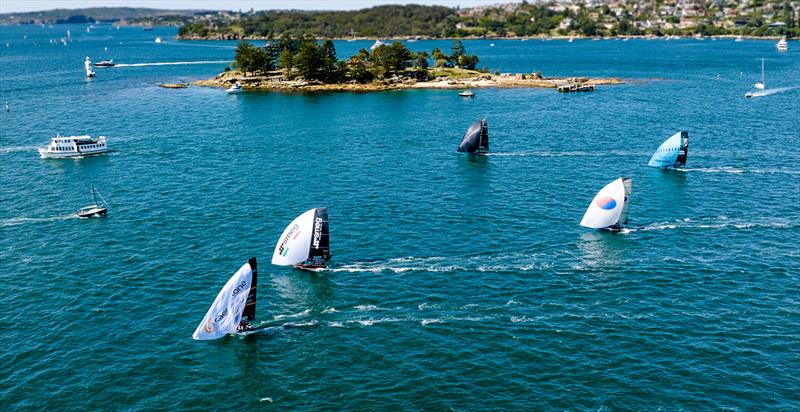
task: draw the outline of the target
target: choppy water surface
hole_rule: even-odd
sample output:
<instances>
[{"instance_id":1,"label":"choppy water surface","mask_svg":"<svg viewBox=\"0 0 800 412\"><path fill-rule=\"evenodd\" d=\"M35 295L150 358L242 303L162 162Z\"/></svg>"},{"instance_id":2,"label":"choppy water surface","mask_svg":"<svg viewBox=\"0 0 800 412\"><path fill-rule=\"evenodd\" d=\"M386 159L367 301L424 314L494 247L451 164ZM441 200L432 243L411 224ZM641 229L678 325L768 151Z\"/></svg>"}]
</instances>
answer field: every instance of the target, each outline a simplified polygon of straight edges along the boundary
<instances>
[{"instance_id":1,"label":"choppy water surface","mask_svg":"<svg viewBox=\"0 0 800 412\"><path fill-rule=\"evenodd\" d=\"M314 409L796 409L800 408L800 248L800 89L800 44L780 55L770 41L465 41L492 71L621 77L634 81L587 94L563 95L547 89L476 89L477 98L463 101L452 91L424 90L362 94L226 93L210 88L160 89L158 83L213 77L233 57L233 42L175 42L169 30L114 29L101 24L86 34L86 26L0 27L2 100L9 100L10 111L0 113L0 338L0 403L11 409L231 409L235 408ZM283 327L213 342L195 342L189 337L224 282L249 256L259 257L259 323ZM310 274L268 265L272 249L284 226L299 213L317 206L329 206L334 260L329 272ZM577 225L594 192L621 175L634 177L630 232L620 234L598 233ZM35 149L56 133L106 135L113 150L108 156L56 161L39 159ZM681 128L691 133L688 169L669 173L646 167L649 156L663 140ZM493 155L471 159L454 151L469 123L480 117L489 119ZM112 206L108 219L79 220L70 214L87 203L90 185L94 183ZM743 97L759 75L761 57L766 58L767 88L787 90L750 100ZM98 70L96 79L83 79L82 60L87 55L128 65ZM340 57L372 42L338 42ZM415 50L450 46L445 41L410 43ZM70 28L72 42L59 43Z\"/></svg>"}]
</instances>

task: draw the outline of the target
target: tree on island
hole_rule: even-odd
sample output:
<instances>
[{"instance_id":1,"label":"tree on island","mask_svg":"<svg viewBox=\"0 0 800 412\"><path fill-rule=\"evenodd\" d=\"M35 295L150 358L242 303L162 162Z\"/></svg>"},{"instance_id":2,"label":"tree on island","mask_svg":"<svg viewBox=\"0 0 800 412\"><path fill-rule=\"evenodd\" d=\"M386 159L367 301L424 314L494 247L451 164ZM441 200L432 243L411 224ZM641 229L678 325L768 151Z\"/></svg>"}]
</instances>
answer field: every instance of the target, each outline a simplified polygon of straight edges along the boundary
<instances>
[{"instance_id":1,"label":"tree on island","mask_svg":"<svg viewBox=\"0 0 800 412\"><path fill-rule=\"evenodd\" d=\"M427 80L430 76L428 59L432 56L435 60L437 67L460 67L473 70L478 61L477 56L467 54L462 43L457 40L453 43L452 55L447 55L437 48L430 55L426 50L415 54L401 42L378 46L371 52L361 48L358 53L344 61L338 60L334 43L330 40L319 42L312 36L305 35L298 37L284 35L277 41L268 41L267 46L260 48L246 42L239 43L233 66L246 76L250 73L259 74L275 70L277 64L286 79L299 78L329 84L348 82L367 83L377 79L400 77L422 81Z\"/></svg>"},{"instance_id":2,"label":"tree on island","mask_svg":"<svg viewBox=\"0 0 800 412\"><path fill-rule=\"evenodd\" d=\"M257 47L249 43L242 41L237 47L235 56L233 66L241 71L246 75L250 73L260 74L274 69L274 61L271 55L265 49Z\"/></svg>"},{"instance_id":3,"label":"tree on island","mask_svg":"<svg viewBox=\"0 0 800 412\"><path fill-rule=\"evenodd\" d=\"M410 66L414 55L406 46L399 42L395 42L390 45L381 45L373 50L370 57L373 67L373 72L379 76L387 77L392 75L396 75L403 71Z\"/></svg>"}]
</instances>

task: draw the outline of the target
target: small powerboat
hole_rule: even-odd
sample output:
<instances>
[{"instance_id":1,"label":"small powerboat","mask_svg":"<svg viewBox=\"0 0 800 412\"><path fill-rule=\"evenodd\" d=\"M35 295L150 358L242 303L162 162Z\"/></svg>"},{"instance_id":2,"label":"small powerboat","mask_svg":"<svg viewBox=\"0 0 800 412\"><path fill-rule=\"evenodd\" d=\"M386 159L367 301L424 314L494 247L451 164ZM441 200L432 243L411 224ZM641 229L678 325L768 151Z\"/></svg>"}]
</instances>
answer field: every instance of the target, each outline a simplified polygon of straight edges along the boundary
<instances>
[{"instance_id":1,"label":"small powerboat","mask_svg":"<svg viewBox=\"0 0 800 412\"><path fill-rule=\"evenodd\" d=\"M162 43L162 40L160 36L158 36L157 38L156 36L155 43Z\"/></svg>"},{"instance_id":2,"label":"small powerboat","mask_svg":"<svg viewBox=\"0 0 800 412\"><path fill-rule=\"evenodd\" d=\"M99 193L94 185L92 185L92 195L94 202L94 204L81 208L75 213L79 218L102 217L107 216L108 206L106 202Z\"/></svg>"},{"instance_id":3,"label":"small powerboat","mask_svg":"<svg viewBox=\"0 0 800 412\"><path fill-rule=\"evenodd\" d=\"M242 86L242 85L237 82L230 87L231 88L226 89L226 92L230 94L234 94L243 92L244 90Z\"/></svg>"},{"instance_id":4,"label":"small powerboat","mask_svg":"<svg viewBox=\"0 0 800 412\"><path fill-rule=\"evenodd\" d=\"M786 37L782 37L776 45L777 50L780 52L787 52L788 50L788 43L786 39Z\"/></svg>"},{"instance_id":5,"label":"small powerboat","mask_svg":"<svg viewBox=\"0 0 800 412\"><path fill-rule=\"evenodd\" d=\"M459 96L464 97L472 98L476 95L471 91L469 90L465 90L463 91L458 93Z\"/></svg>"},{"instance_id":6,"label":"small powerboat","mask_svg":"<svg viewBox=\"0 0 800 412\"><path fill-rule=\"evenodd\" d=\"M113 59L108 59L110 60L105 60L95 63L94 62L94 67L114 67L115 65L115 63L113 63Z\"/></svg>"}]
</instances>

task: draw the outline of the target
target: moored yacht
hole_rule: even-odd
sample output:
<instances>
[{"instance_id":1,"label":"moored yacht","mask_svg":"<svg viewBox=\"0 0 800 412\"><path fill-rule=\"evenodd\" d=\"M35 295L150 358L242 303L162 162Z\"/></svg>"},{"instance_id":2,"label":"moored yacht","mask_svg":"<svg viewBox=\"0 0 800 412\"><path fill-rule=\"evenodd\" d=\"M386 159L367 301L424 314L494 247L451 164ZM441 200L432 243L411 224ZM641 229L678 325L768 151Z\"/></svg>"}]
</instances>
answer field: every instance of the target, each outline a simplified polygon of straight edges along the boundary
<instances>
[{"instance_id":1,"label":"moored yacht","mask_svg":"<svg viewBox=\"0 0 800 412\"><path fill-rule=\"evenodd\" d=\"M243 87L240 83L236 82L230 88L226 89L226 93L233 94L240 93L244 91Z\"/></svg>"},{"instance_id":2,"label":"moored yacht","mask_svg":"<svg viewBox=\"0 0 800 412\"><path fill-rule=\"evenodd\" d=\"M87 135L81 136L62 136L58 135L52 138L50 144L44 147L37 148L41 158L63 158L102 154L107 153L106 137L102 136L95 138Z\"/></svg>"},{"instance_id":3,"label":"moored yacht","mask_svg":"<svg viewBox=\"0 0 800 412\"><path fill-rule=\"evenodd\" d=\"M782 37L776 45L777 50L780 52L784 52L788 51L788 43L786 39L786 37Z\"/></svg>"},{"instance_id":4,"label":"moored yacht","mask_svg":"<svg viewBox=\"0 0 800 412\"><path fill-rule=\"evenodd\" d=\"M379 39L377 40L376 40L374 44L370 47L370 51L374 50L379 47L387 44L385 43L384 43Z\"/></svg>"}]
</instances>

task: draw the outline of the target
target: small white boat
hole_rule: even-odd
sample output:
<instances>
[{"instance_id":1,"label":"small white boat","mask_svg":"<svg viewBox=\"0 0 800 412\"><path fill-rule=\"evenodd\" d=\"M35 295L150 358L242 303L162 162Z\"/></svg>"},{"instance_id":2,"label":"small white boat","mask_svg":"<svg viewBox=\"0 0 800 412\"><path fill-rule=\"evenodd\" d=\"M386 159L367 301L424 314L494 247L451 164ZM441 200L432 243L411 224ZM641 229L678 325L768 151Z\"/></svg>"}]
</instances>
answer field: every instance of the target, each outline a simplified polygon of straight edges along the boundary
<instances>
[{"instance_id":1,"label":"small white boat","mask_svg":"<svg viewBox=\"0 0 800 412\"><path fill-rule=\"evenodd\" d=\"M743 40L742 36L737 36L735 40L735 42L742 42Z\"/></svg>"},{"instance_id":2,"label":"small white boat","mask_svg":"<svg viewBox=\"0 0 800 412\"><path fill-rule=\"evenodd\" d=\"M64 158L103 154L107 153L106 137L100 135L96 140L89 135L79 136L63 136L58 135L52 138L50 144L44 147L37 148L41 158Z\"/></svg>"},{"instance_id":3,"label":"small white boat","mask_svg":"<svg viewBox=\"0 0 800 412\"><path fill-rule=\"evenodd\" d=\"M158 37L156 37L155 42L156 43L162 43L162 40L160 36Z\"/></svg>"},{"instance_id":4,"label":"small white boat","mask_svg":"<svg viewBox=\"0 0 800 412\"><path fill-rule=\"evenodd\" d=\"M86 76L87 78L91 78L96 76L96 73L92 70L91 69L92 64L90 58L87 56L85 59L85 66Z\"/></svg>"},{"instance_id":5,"label":"small white boat","mask_svg":"<svg viewBox=\"0 0 800 412\"><path fill-rule=\"evenodd\" d=\"M115 66L115 63L113 63L113 59L108 59L110 60L105 60L98 62L94 64L94 67L111 67Z\"/></svg>"},{"instance_id":6,"label":"small white boat","mask_svg":"<svg viewBox=\"0 0 800 412\"><path fill-rule=\"evenodd\" d=\"M776 43L776 47L779 52L787 52L788 50L788 43L786 39L786 37L784 37L780 39L778 43Z\"/></svg>"},{"instance_id":7,"label":"small white boat","mask_svg":"<svg viewBox=\"0 0 800 412\"><path fill-rule=\"evenodd\" d=\"M226 92L230 94L234 94L243 92L244 90L242 86L242 85L237 82L230 87L231 88L226 89Z\"/></svg>"},{"instance_id":8,"label":"small white boat","mask_svg":"<svg viewBox=\"0 0 800 412\"><path fill-rule=\"evenodd\" d=\"M93 204L79 209L76 214L79 218L102 217L107 216L109 206L94 185L92 185L92 197L94 202Z\"/></svg>"},{"instance_id":9,"label":"small white boat","mask_svg":"<svg viewBox=\"0 0 800 412\"><path fill-rule=\"evenodd\" d=\"M475 96L473 92L469 90L465 90L463 91L458 93L458 95L462 97L466 97L471 98Z\"/></svg>"},{"instance_id":10,"label":"small white boat","mask_svg":"<svg viewBox=\"0 0 800 412\"><path fill-rule=\"evenodd\" d=\"M370 48L371 51L376 49L377 48L381 46L386 45L387 44L382 42L379 39L375 41L375 42Z\"/></svg>"},{"instance_id":11,"label":"small white boat","mask_svg":"<svg viewBox=\"0 0 800 412\"><path fill-rule=\"evenodd\" d=\"M764 90L765 88L764 64L764 59L765 58L761 58L761 76L760 81L759 81L754 84L754 88L760 90Z\"/></svg>"}]
</instances>

